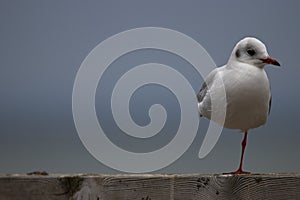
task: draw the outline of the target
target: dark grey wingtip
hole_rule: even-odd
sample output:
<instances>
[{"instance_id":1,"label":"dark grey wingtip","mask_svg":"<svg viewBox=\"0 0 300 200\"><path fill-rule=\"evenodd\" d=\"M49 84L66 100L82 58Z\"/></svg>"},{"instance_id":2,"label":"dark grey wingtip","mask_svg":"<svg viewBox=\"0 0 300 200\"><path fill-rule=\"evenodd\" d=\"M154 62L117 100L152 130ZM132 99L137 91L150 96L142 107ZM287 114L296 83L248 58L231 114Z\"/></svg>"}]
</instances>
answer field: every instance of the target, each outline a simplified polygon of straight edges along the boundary
<instances>
[{"instance_id":1,"label":"dark grey wingtip","mask_svg":"<svg viewBox=\"0 0 300 200\"><path fill-rule=\"evenodd\" d=\"M198 94L197 93L197 98L199 103L202 102L202 101L204 98L207 92L208 87L207 86L206 82L205 81L202 85L202 86Z\"/></svg>"}]
</instances>

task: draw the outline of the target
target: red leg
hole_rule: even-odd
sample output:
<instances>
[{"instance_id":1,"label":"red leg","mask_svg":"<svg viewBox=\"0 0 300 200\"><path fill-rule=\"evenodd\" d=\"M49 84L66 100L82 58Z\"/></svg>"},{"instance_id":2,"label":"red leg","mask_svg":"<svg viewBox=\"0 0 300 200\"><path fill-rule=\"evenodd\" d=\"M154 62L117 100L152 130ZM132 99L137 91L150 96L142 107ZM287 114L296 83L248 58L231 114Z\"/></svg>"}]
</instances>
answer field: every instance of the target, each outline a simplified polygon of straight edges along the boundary
<instances>
[{"instance_id":1,"label":"red leg","mask_svg":"<svg viewBox=\"0 0 300 200\"><path fill-rule=\"evenodd\" d=\"M248 134L246 130L244 136L242 143L242 151L240 160L240 164L238 170L234 172L226 173L222 173L225 174L250 174L250 172L243 171L243 163L244 153L247 142L247 136Z\"/></svg>"}]
</instances>

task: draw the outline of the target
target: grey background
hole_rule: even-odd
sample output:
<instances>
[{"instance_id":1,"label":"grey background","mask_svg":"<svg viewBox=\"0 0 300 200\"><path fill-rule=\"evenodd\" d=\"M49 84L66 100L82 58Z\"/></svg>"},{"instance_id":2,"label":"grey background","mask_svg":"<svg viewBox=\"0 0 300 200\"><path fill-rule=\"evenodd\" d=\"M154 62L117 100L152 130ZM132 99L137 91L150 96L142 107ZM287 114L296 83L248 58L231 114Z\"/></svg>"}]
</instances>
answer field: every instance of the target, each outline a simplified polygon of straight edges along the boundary
<instances>
[{"instance_id":1,"label":"grey background","mask_svg":"<svg viewBox=\"0 0 300 200\"><path fill-rule=\"evenodd\" d=\"M299 147L300 138L298 121L300 96L298 87L300 83L299 74L299 15L300 3L296 1L249 1L242 3L238 1L225 2L221 1L202 2L198 1L12 1L1 0L0 5L0 93L0 173L24 173L35 170L45 170L51 173L120 173L101 164L89 154L80 141L73 122L71 102L73 83L81 62L96 45L110 36L132 28L151 26L170 28L185 33L203 45L210 54L218 66L225 64L235 43L245 36L254 36L259 38L267 45L270 55L278 59L283 68L265 67L272 85L273 101L271 114L267 124L250 132L245 158L245 169L256 173L275 172L300 172ZM96 107L98 115L113 141L120 146L136 152L143 152L161 147L172 139L178 126L179 114L178 102L169 91L156 85L142 87L133 97L130 106L134 120L141 125L149 123L147 115L149 106L156 102L164 105L170 117L161 133L147 141L135 140L125 135L116 127L107 108L111 88L119 76L135 65L150 62L157 62L170 65L185 75L190 81L195 91L199 90L202 80L185 61L172 54L155 50L145 50L131 53L115 61L107 72L102 85L97 88L109 96L96 95ZM243 135L235 130L224 130L216 146L208 156L199 161L197 155L208 124L208 120L202 120L195 141L185 154L173 164L154 173L220 173L236 169L240 155L240 144Z\"/></svg>"}]
</instances>

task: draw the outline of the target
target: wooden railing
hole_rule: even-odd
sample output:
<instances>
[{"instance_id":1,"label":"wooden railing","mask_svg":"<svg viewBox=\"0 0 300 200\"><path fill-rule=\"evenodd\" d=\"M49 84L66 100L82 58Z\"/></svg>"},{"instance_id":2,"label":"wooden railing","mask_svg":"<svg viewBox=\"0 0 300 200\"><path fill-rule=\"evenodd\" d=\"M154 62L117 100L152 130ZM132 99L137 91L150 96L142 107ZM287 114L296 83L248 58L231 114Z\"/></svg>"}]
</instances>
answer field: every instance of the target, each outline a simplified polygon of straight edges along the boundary
<instances>
[{"instance_id":1,"label":"wooden railing","mask_svg":"<svg viewBox=\"0 0 300 200\"><path fill-rule=\"evenodd\" d=\"M248 199L259 200L274 200L278 199L287 200L300 200L300 174L262 174L240 175L208 175L194 174L180 175L144 174L132 175L128 174L120 175L83 174L65 175L19 175L15 174L11 175L0 175L0 200L68 200L72 199L77 200L112 200L116 199L125 200L161 200L167 200L171 199L182 200L188 200L192 199L203 200L219 199L238 200Z\"/></svg>"}]
</instances>

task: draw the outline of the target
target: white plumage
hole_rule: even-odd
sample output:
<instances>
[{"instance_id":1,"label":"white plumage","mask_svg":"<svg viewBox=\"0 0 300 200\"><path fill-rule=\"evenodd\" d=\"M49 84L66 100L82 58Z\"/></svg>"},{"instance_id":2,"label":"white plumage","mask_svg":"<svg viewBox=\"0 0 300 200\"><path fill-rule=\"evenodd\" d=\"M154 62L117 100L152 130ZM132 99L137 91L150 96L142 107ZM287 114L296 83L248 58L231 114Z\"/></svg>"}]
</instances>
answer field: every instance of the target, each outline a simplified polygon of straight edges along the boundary
<instances>
[{"instance_id":1,"label":"white plumage","mask_svg":"<svg viewBox=\"0 0 300 200\"><path fill-rule=\"evenodd\" d=\"M226 102L226 110L225 121L222 125L227 128L234 129L239 129L246 132L244 140L246 141L247 131L250 129L258 127L266 123L271 104L271 97L270 86L268 78L264 68L266 64L280 65L277 61L269 56L265 46L262 42L255 38L246 37L239 42L234 48L227 64L212 71L207 77L198 95L198 106L200 115L205 117L211 120L212 108L212 102L214 102L213 108L218 108L223 105L217 105ZM224 84L226 97L224 97L224 93L218 92ZM241 168L236 173L244 173ZM215 101L211 101L213 97ZM225 98L225 101L220 100Z\"/></svg>"}]
</instances>

